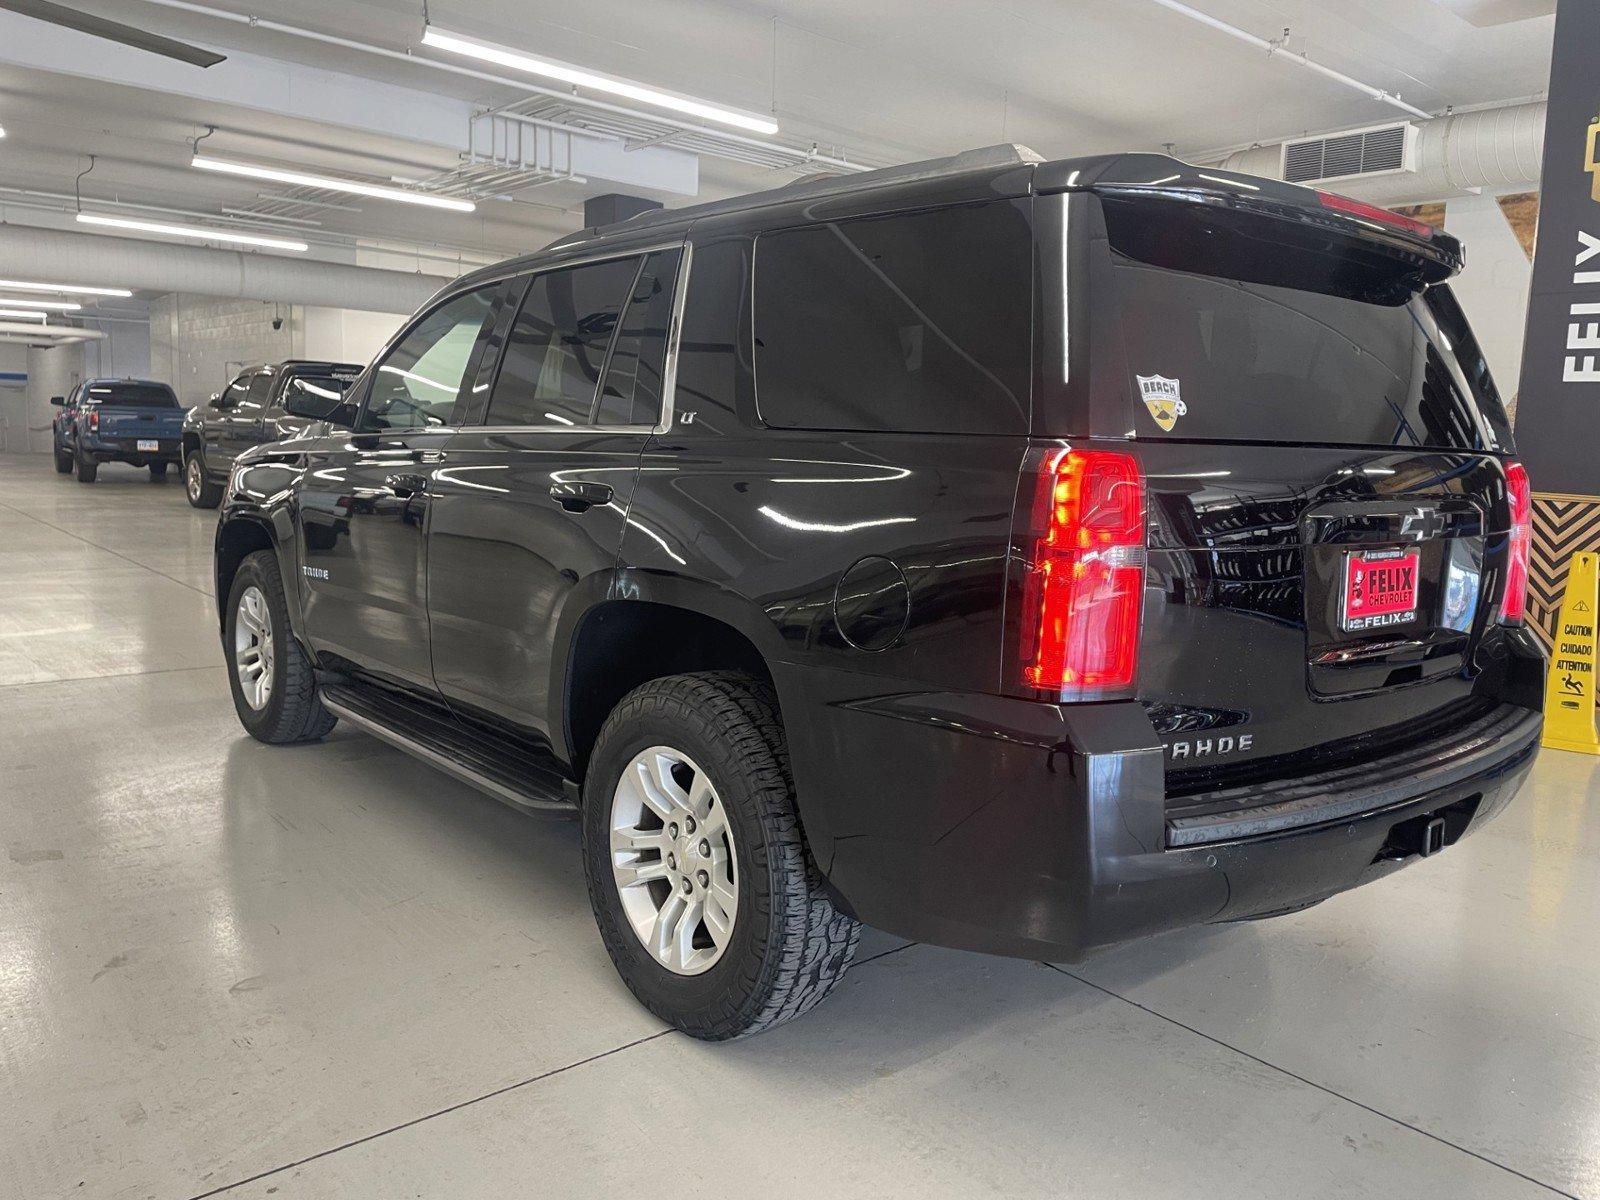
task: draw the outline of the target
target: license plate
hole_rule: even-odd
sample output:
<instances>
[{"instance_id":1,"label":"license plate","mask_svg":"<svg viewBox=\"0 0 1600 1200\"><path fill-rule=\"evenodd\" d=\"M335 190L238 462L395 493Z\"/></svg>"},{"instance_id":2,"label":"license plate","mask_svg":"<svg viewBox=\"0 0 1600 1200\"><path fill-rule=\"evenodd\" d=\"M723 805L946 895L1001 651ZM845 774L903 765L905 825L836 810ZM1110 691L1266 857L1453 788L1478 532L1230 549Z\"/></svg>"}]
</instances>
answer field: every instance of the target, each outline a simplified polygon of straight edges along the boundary
<instances>
[{"instance_id":1,"label":"license plate","mask_svg":"<svg viewBox=\"0 0 1600 1200\"><path fill-rule=\"evenodd\" d=\"M136 449L139 451L154 451L158 452L160 449L160 443L158 439L136 439Z\"/></svg>"},{"instance_id":2,"label":"license plate","mask_svg":"<svg viewBox=\"0 0 1600 1200\"><path fill-rule=\"evenodd\" d=\"M1409 623L1416 619L1420 554L1416 551L1392 551L1372 553L1353 553L1346 557L1343 612L1343 628L1347 631L1359 631Z\"/></svg>"}]
</instances>

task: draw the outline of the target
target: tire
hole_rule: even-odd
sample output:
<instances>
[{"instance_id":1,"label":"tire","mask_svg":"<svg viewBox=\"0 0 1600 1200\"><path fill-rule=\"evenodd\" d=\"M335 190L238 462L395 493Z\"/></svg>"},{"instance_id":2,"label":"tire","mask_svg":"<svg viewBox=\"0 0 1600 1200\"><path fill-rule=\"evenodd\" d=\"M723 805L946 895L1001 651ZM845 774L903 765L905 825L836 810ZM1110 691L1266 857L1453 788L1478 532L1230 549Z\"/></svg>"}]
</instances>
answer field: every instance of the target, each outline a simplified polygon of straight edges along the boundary
<instances>
[{"instance_id":1,"label":"tire","mask_svg":"<svg viewBox=\"0 0 1600 1200\"><path fill-rule=\"evenodd\" d=\"M194 450L185 459L185 488L187 497L191 506L202 509L215 509L220 503L223 492L223 485L215 483L208 479L200 450Z\"/></svg>"},{"instance_id":2,"label":"tire","mask_svg":"<svg viewBox=\"0 0 1600 1200\"><path fill-rule=\"evenodd\" d=\"M249 554L241 564L230 589L224 631L224 647L228 661L230 687L238 717L252 738L273 745L313 741L328 735L338 719L326 710L319 698L311 663L290 630L282 578L274 551L266 550ZM240 659L241 647L251 644L266 651L256 655L256 662L264 659L270 682L259 703L246 694ZM265 640L251 633L252 621L271 632ZM253 592L258 601L246 601ZM248 614L254 604L254 617Z\"/></svg>"},{"instance_id":3,"label":"tire","mask_svg":"<svg viewBox=\"0 0 1600 1200\"><path fill-rule=\"evenodd\" d=\"M75 458L76 466L76 479L82 483L92 483L96 481L98 472L98 464L96 460L85 456L80 449Z\"/></svg>"},{"instance_id":4,"label":"tire","mask_svg":"<svg viewBox=\"0 0 1600 1200\"><path fill-rule=\"evenodd\" d=\"M164 480L168 472L168 463L164 461L150 463L148 468L150 477L152 481L159 480Z\"/></svg>"},{"instance_id":5,"label":"tire","mask_svg":"<svg viewBox=\"0 0 1600 1200\"><path fill-rule=\"evenodd\" d=\"M628 693L610 714L598 738L585 781L583 816L584 865L592 905L607 950L624 982L644 1006L667 1023L700 1040L721 1041L757 1034L800 1015L819 1003L842 979L858 947L861 925L832 905L805 844L797 815L784 735L771 687L739 673L719 672L670 676L650 681ZM730 848L734 867L723 869L721 888L735 899L730 932L717 942L709 924L697 922L693 955L716 957L693 973L671 969L649 949L635 927L643 900L664 906L676 900L679 889L706 885L705 870L654 878L673 845L687 856L704 854L707 841L674 842L662 836L662 848L627 853L650 881L629 888L632 917L613 867L612 830L660 821L660 834L683 828L656 815L615 817L644 791L619 792L624 773L640 761L660 762L675 754L685 761L671 768L675 779L689 779L681 799L697 794L701 774L716 794L704 804L703 825ZM709 919L718 881L693 894Z\"/></svg>"},{"instance_id":6,"label":"tire","mask_svg":"<svg viewBox=\"0 0 1600 1200\"><path fill-rule=\"evenodd\" d=\"M69 474L73 471L74 465L73 454L58 447L54 453L55 470L59 474Z\"/></svg>"}]
</instances>

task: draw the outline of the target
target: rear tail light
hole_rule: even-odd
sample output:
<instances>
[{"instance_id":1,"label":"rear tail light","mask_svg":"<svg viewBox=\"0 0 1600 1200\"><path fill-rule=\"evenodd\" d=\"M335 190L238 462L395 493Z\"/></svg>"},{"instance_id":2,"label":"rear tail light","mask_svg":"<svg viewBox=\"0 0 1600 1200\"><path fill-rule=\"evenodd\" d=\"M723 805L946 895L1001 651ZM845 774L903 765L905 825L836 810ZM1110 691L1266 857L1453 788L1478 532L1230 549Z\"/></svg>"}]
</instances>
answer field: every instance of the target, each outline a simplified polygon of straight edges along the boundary
<instances>
[{"instance_id":1,"label":"rear tail light","mask_svg":"<svg viewBox=\"0 0 1600 1200\"><path fill-rule=\"evenodd\" d=\"M91 409L88 414L88 426L91 432L98 432L100 425L100 415L98 410Z\"/></svg>"},{"instance_id":2,"label":"rear tail light","mask_svg":"<svg viewBox=\"0 0 1600 1200\"><path fill-rule=\"evenodd\" d=\"M1079 699L1131 688L1135 677L1145 559L1145 519L1143 487L1135 459L1110 451L1060 449L1044 460L1039 469L1032 515L1033 550L1024 587L1020 655L1021 683L1027 688L1054 693L1060 699Z\"/></svg>"},{"instance_id":3,"label":"rear tail light","mask_svg":"<svg viewBox=\"0 0 1600 1200\"><path fill-rule=\"evenodd\" d=\"M1521 463L1511 461L1506 468L1507 489L1511 520L1506 579L1500 610L1500 621L1505 624L1521 624L1525 617L1531 538L1531 494L1527 472Z\"/></svg>"},{"instance_id":4,"label":"rear tail light","mask_svg":"<svg viewBox=\"0 0 1600 1200\"><path fill-rule=\"evenodd\" d=\"M1421 238L1430 239L1434 236L1435 228L1425 222L1335 193L1317 191L1317 196L1323 207L1349 215L1398 228Z\"/></svg>"}]
</instances>

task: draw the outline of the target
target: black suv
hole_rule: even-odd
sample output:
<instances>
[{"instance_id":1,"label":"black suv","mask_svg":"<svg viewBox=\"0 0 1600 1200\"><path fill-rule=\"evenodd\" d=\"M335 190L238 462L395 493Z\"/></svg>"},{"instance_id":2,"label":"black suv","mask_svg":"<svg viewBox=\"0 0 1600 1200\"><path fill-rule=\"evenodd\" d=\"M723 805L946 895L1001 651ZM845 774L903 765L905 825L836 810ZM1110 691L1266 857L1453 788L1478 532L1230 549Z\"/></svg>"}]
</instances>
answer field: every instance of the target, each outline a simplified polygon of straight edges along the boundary
<instances>
[{"instance_id":1,"label":"black suv","mask_svg":"<svg viewBox=\"0 0 1600 1200\"><path fill-rule=\"evenodd\" d=\"M1507 805L1537 753L1544 657L1525 620L1529 487L1482 353L1446 281L1463 262L1457 241L1422 224L1333 195L1139 154L1040 163L1008 147L631 219L457 280L403 329L352 389L353 428L252 450L235 468L216 540L216 591L238 714L251 735L271 743L319 738L341 717L518 806L579 810L590 895L608 951L634 994L672 1025L708 1040L746 1035L806 1011L841 979L864 921L917 941L1053 960L1178 926L1291 912L1446 848Z\"/></svg>"},{"instance_id":2,"label":"black suv","mask_svg":"<svg viewBox=\"0 0 1600 1200\"><path fill-rule=\"evenodd\" d=\"M354 415L344 408L344 394L363 369L359 364L312 360L288 360L281 363L248 367L235 376L222 391L212 394L206 404L192 408L183 424L182 446L186 491L190 503L197 508L216 508L220 502L227 474L238 455L255 446L301 433L320 423Z\"/></svg>"}]
</instances>

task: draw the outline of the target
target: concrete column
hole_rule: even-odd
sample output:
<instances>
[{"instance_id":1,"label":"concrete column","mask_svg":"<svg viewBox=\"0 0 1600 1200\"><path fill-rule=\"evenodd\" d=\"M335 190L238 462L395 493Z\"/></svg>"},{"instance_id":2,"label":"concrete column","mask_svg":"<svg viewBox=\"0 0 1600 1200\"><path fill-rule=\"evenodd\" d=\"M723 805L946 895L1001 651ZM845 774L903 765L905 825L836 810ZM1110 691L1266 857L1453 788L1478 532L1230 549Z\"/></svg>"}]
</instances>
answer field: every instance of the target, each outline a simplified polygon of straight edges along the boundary
<instances>
[{"instance_id":1,"label":"concrete column","mask_svg":"<svg viewBox=\"0 0 1600 1200\"><path fill-rule=\"evenodd\" d=\"M7 412L6 449L10 451L46 453L51 449L51 419L55 411L49 402L52 396L67 394L83 377L83 351L80 343L48 347L30 347L27 356L28 387L13 400L13 411Z\"/></svg>"}]
</instances>

